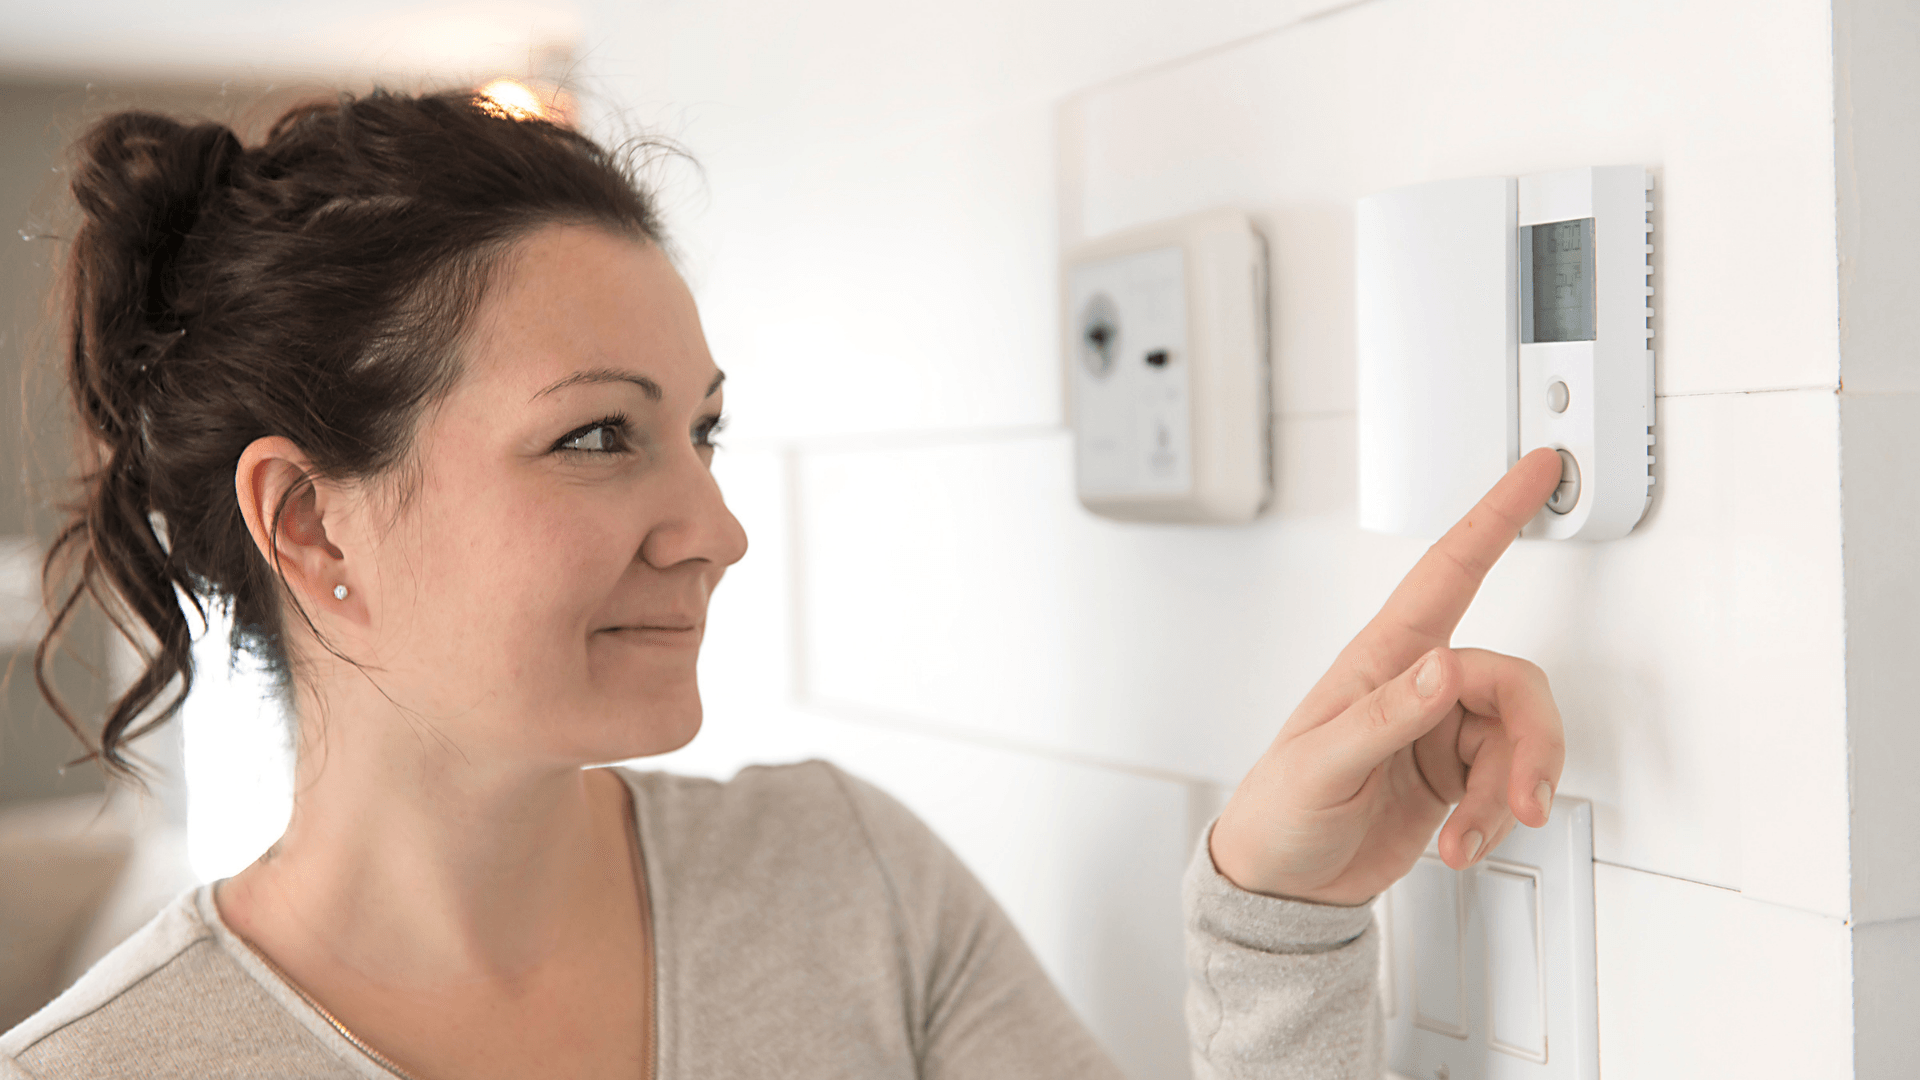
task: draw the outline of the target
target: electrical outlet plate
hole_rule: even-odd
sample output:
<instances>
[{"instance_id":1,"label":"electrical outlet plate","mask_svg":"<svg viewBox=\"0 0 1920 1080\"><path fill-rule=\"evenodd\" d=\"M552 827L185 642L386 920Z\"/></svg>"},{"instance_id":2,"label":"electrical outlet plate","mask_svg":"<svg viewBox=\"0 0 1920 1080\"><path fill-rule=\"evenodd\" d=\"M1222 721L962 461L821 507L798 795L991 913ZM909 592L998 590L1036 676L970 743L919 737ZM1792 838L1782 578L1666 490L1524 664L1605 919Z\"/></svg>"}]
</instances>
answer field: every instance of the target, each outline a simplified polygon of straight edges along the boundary
<instances>
[{"instance_id":1,"label":"electrical outlet plate","mask_svg":"<svg viewBox=\"0 0 1920 1080\"><path fill-rule=\"evenodd\" d=\"M1103 516L1132 521L1237 523L1253 520L1270 499L1272 488L1266 246L1246 214L1217 210L1076 246L1063 260L1063 349L1075 448L1076 489L1083 506Z\"/></svg>"},{"instance_id":2,"label":"electrical outlet plate","mask_svg":"<svg viewBox=\"0 0 1920 1080\"><path fill-rule=\"evenodd\" d=\"M1381 986L1391 1068L1407 1080L1598 1080L1597 995L1593 893L1591 803L1558 796L1547 826L1537 831L1520 826L1496 849L1466 872L1452 871L1431 850L1380 900L1377 915L1385 933Z\"/></svg>"}]
</instances>

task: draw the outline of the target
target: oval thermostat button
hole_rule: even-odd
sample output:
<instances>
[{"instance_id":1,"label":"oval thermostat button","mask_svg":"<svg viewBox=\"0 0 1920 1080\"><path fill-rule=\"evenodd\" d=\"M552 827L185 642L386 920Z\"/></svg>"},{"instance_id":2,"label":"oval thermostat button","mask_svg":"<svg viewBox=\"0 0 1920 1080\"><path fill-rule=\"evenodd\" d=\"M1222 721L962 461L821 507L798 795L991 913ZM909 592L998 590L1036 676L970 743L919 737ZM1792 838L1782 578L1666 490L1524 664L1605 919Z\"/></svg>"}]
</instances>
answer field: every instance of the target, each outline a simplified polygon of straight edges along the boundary
<instances>
[{"instance_id":1,"label":"oval thermostat button","mask_svg":"<svg viewBox=\"0 0 1920 1080\"><path fill-rule=\"evenodd\" d=\"M1553 494L1547 501L1547 508L1557 514L1565 515L1578 503L1580 484L1580 471L1574 457L1567 450L1556 450L1561 459L1561 479Z\"/></svg>"}]
</instances>

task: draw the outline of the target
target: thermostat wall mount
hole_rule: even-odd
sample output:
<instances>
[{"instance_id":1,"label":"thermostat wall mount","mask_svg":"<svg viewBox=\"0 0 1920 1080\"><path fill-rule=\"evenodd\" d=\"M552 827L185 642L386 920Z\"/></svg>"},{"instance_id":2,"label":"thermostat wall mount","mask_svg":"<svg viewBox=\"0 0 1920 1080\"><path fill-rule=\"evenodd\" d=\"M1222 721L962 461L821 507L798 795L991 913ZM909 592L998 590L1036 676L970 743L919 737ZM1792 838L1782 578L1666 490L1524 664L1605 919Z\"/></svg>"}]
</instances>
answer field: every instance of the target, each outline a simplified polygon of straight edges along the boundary
<instances>
[{"instance_id":1,"label":"thermostat wall mount","mask_svg":"<svg viewBox=\"0 0 1920 1080\"><path fill-rule=\"evenodd\" d=\"M1602 540L1625 536L1642 517L1651 499L1654 390L1651 296L1651 178L1643 167L1615 167L1571 170L1519 178L1516 258L1519 268L1518 422L1520 454L1549 445L1562 455L1562 484L1524 535L1552 539L1575 538Z\"/></svg>"},{"instance_id":2,"label":"thermostat wall mount","mask_svg":"<svg viewBox=\"0 0 1920 1080\"><path fill-rule=\"evenodd\" d=\"M1272 489L1266 244L1244 213L1213 211L1076 246L1063 260L1063 349L1074 438L1076 487L1081 503L1095 513L1122 520L1226 523L1251 521L1269 501Z\"/></svg>"},{"instance_id":3,"label":"thermostat wall mount","mask_svg":"<svg viewBox=\"0 0 1920 1080\"><path fill-rule=\"evenodd\" d=\"M1649 506L1653 481L1654 357L1652 350L1652 181L1643 166L1582 168L1520 177L1485 177L1433 182L1367 196L1356 207L1356 288L1360 510L1361 527L1431 539L1440 535L1523 454L1540 447L1553 447L1562 457L1562 483L1521 535L1549 539L1611 540L1628 535Z\"/></svg>"}]
</instances>

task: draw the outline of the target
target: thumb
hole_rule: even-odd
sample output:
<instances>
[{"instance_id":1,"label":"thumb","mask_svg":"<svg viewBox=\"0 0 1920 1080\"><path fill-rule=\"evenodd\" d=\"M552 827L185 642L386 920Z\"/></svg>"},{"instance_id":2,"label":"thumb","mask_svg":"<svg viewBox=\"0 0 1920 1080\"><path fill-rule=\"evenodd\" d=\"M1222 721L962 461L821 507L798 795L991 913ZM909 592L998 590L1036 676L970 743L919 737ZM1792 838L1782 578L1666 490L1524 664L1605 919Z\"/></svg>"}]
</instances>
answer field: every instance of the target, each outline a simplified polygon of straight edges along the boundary
<instances>
[{"instance_id":1,"label":"thumb","mask_svg":"<svg viewBox=\"0 0 1920 1080\"><path fill-rule=\"evenodd\" d=\"M1300 793L1322 805L1333 805L1352 797L1379 764L1433 729L1456 706L1463 675L1461 663L1452 650L1441 646L1422 655L1398 676L1363 696L1336 717L1296 738L1290 748L1313 766L1294 775L1308 777L1313 790Z\"/></svg>"}]
</instances>

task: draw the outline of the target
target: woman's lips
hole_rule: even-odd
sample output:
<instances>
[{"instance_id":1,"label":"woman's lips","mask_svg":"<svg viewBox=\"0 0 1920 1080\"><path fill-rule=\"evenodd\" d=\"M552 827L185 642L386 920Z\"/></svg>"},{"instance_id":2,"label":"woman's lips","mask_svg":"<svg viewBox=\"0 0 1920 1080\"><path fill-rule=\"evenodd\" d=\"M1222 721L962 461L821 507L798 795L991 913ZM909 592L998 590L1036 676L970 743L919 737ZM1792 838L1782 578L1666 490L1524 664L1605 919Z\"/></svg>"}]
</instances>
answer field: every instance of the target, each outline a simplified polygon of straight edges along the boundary
<instances>
[{"instance_id":1,"label":"woman's lips","mask_svg":"<svg viewBox=\"0 0 1920 1080\"><path fill-rule=\"evenodd\" d=\"M622 626L607 628L599 632L638 644L674 646L683 647L697 645L701 637L698 625L682 624L656 624L652 625Z\"/></svg>"}]
</instances>

